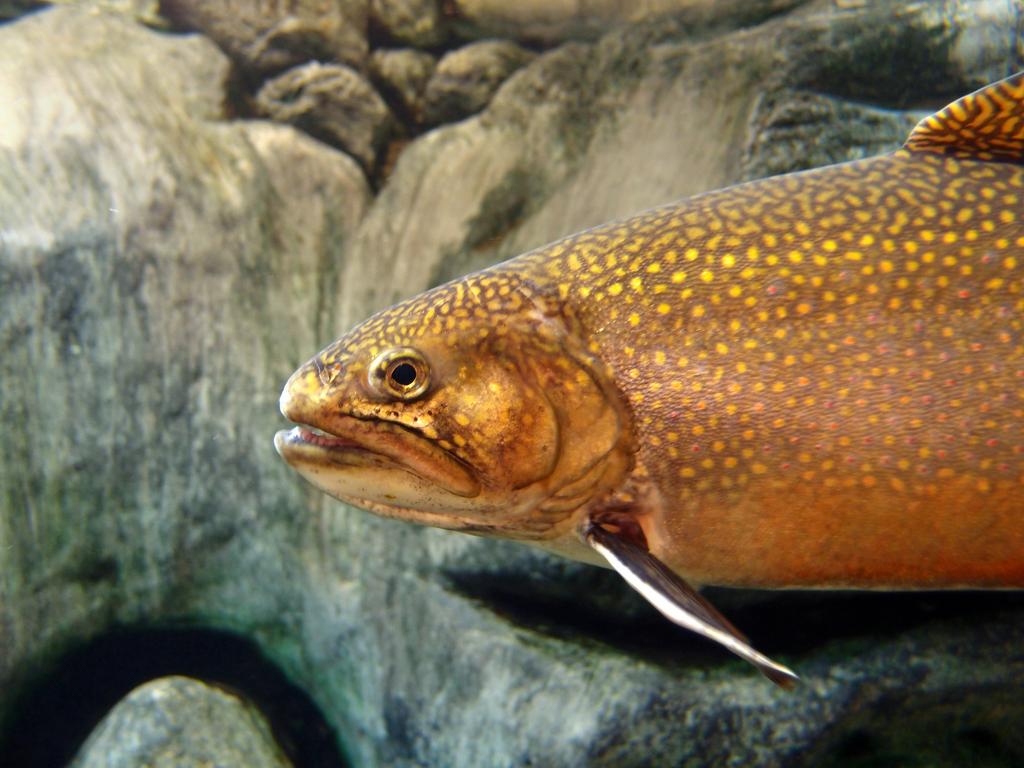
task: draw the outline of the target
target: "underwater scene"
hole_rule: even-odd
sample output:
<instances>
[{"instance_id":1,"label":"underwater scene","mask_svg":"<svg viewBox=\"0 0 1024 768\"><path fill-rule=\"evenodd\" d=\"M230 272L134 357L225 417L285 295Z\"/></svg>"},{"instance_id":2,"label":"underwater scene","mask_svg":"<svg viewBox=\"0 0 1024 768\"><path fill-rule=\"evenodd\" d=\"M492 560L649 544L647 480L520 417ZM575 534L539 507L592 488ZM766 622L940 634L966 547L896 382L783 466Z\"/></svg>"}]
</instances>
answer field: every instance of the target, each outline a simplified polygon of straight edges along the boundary
<instances>
[{"instance_id":1,"label":"underwater scene","mask_svg":"<svg viewBox=\"0 0 1024 768\"><path fill-rule=\"evenodd\" d=\"M496 767L1007 768L1024 765L1024 0L62 0L0 0L0 767Z\"/></svg>"}]
</instances>

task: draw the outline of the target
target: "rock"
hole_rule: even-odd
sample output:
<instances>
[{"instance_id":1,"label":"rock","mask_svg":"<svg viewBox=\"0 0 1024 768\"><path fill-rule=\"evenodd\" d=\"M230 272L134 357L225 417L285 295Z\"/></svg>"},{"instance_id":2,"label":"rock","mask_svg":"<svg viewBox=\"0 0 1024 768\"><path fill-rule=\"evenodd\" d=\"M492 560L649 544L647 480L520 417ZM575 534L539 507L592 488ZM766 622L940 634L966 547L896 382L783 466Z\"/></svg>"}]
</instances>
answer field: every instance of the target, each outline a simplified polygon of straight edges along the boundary
<instances>
[{"instance_id":1,"label":"rock","mask_svg":"<svg viewBox=\"0 0 1024 768\"><path fill-rule=\"evenodd\" d=\"M777 692L745 665L663 621L612 574L515 545L418 528L345 508L303 485L272 453L276 398L290 370L365 314L439 281L604 220L759 173L896 146L899 125L979 84L1003 50L1006 70L1023 64L1011 45L970 47L991 25L992 2L815 4L733 31L652 18L591 42L565 44L538 57L505 82L481 113L411 140L372 204L356 163L285 126L229 122L221 110L228 62L204 40L153 34L122 20L63 8L0 27L0 145L0 435L0 723L17 705L19 695L59 662L61 651L120 625L220 627L251 639L317 701L354 765L746 765L762 768L865 764L1022 765L1024 601L1019 594L884 595L717 593L714 599L761 648L798 669L806 682L792 694ZM899 105L916 110L886 118L880 110Z\"/></svg>"},{"instance_id":2,"label":"rock","mask_svg":"<svg viewBox=\"0 0 1024 768\"><path fill-rule=\"evenodd\" d=\"M256 96L256 105L259 112L277 121L292 124L353 156L368 172L374 168L378 152L393 131L393 117L386 104L370 83L357 72L343 65L325 65L315 62L293 69L265 83Z\"/></svg>"},{"instance_id":3,"label":"rock","mask_svg":"<svg viewBox=\"0 0 1024 768\"><path fill-rule=\"evenodd\" d=\"M272 74L311 60L337 61L355 66L360 66L367 56L368 0L291 0L284 4L266 0L161 0L161 12L175 24L202 32L216 42L242 69L256 75Z\"/></svg>"},{"instance_id":4,"label":"rock","mask_svg":"<svg viewBox=\"0 0 1024 768\"><path fill-rule=\"evenodd\" d=\"M744 151L743 178L753 179L873 156L889 150L902 143L919 120L927 115L927 111L902 112L869 108L865 105L805 92L783 90L769 93L758 99L747 133L751 140Z\"/></svg>"},{"instance_id":5,"label":"rock","mask_svg":"<svg viewBox=\"0 0 1024 768\"><path fill-rule=\"evenodd\" d=\"M439 0L371 0L370 8L371 20L389 39L414 46L428 48L442 44L447 36L447 31Z\"/></svg>"},{"instance_id":6,"label":"rock","mask_svg":"<svg viewBox=\"0 0 1024 768\"><path fill-rule=\"evenodd\" d=\"M438 64L426 87L424 98L424 121L429 124L457 121L483 109L501 84L513 73L534 58L534 54L509 41L492 40L473 43L445 55Z\"/></svg>"},{"instance_id":7,"label":"rock","mask_svg":"<svg viewBox=\"0 0 1024 768\"><path fill-rule=\"evenodd\" d=\"M291 765L274 741L269 725L252 705L228 692L185 677L168 677L154 680L137 688L116 705L94 731L71 764L71 768L133 768L142 765L158 768L176 768L187 765L214 765L226 768L287 768Z\"/></svg>"},{"instance_id":8,"label":"rock","mask_svg":"<svg viewBox=\"0 0 1024 768\"><path fill-rule=\"evenodd\" d=\"M549 44L570 40L592 40L616 28L662 17L673 17L690 27L727 26L740 27L788 10L807 0L582 0L529 0L525 2L510 3L499 0L452 0L456 27L463 36L478 37L495 36Z\"/></svg>"},{"instance_id":9,"label":"rock","mask_svg":"<svg viewBox=\"0 0 1024 768\"><path fill-rule=\"evenodd\" d=\"M136 20L150 27L158 29L169 29L168 20L160 14L160 0L50 0L51 5L76 5L89 7L99 12L120 13Z\"/></svg>"},{"instance_id":10,"label":"rock","mask_svg":"<svg viewBox=\"0 0 1024 768\"><path fill-rule=\"evenodd\" d=\"M335 328L328 296L335 292L340 248L362 215L370 193L354 161L288 127L259 122L228 122L222 110L230 61L202 37L152 33L123 16L66 7L43 11L0 27L0 261L0 381L0 431L9 436L0 451L0 723L5 723L26 683L51 668L62 651L119 625L188 621L249 629L254 618L267 627L293 621L296 593L278 603L296 561L289 553L304 534L291 526L306 497L282 469L268 439L277 424L276 395L292 363L292 349L314 347ZM213 605L205 595L217 583L228 589ZM237 568L230 587L218 573Z\"/></svg>"},{"instance_id":11,"label":"rock","mask_svg":"<svg viewBox=\"0 0 1024 768\"><path fill-rule=\"evenodd\" d=\"M409 122L418 122L421 118L423 106L423 96L428 82L436 66L436 61L431 54L411 49L377 49L371 54L369 62L369 73L374 82L381 91Z\"/></svg>"}]
</instances>

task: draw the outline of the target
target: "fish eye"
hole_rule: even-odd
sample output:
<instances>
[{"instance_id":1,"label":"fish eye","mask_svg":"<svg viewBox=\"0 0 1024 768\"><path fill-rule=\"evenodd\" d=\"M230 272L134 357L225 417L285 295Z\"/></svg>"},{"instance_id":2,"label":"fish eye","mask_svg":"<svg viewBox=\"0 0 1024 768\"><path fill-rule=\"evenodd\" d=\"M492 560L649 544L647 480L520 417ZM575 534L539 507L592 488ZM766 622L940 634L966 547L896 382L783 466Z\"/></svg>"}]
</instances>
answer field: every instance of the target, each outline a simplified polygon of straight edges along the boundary
<instances>
[{"instance_id":1,"label":"fish eye","mask_svg":"<svg viewBox=\"0 0 1024 768\"><path fill-rule=\"evenodd\" d=\"M425 393L429 384L429 373L426 361L420 353L412 348L403 347L385 351L376 357L369 367L369 383L379 394L404 400L412 400Z\"/></svg>"},{"instance_id":2,"label":"fish eye","mask_svg":"<svg viewBox=\"0 0 1024 768\"><path fill-rule=\"evenodd\" d=\"M415 384L418 374L415 365L405 360L401 360L391 365L388 371L388 376L395 387L407 388Z\"/></svg>"}]
</instances>

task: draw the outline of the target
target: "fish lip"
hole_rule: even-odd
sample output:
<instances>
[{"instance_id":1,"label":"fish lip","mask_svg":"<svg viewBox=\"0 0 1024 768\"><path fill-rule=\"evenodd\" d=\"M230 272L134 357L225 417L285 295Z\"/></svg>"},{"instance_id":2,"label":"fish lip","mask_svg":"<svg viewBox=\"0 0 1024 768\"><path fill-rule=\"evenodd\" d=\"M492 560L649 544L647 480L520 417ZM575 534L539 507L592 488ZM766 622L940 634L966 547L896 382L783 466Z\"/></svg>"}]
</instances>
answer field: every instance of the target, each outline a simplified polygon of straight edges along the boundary
<instances>
[{"instance_id":1,"label":"fish lip","mask_svg":"<svg viewBox=\"0 0 1024 768\"><path fill-rule=\"evenodd\" d=\"M274 440L276 451L290 464L303 463L355 468L365 466L393 469L408 472L449 492L462 497L473 497L481 493L481 486L470 466L418 431L401 424L376 418L362 418L351 415L331 416L329 428L296 422L296 427L276 432Z\"/></svg>"}]
</instances>

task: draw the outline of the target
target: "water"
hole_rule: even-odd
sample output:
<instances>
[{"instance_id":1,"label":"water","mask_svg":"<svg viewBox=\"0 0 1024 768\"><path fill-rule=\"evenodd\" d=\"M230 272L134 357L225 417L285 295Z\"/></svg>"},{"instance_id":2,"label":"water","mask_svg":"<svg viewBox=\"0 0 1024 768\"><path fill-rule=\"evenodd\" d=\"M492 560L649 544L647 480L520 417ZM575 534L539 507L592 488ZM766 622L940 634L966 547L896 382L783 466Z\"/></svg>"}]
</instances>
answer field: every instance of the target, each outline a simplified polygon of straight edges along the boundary
<instances>
[{"instance_id":1,"label":"water","mask_svg":"<svg viewBox=\"0 0 1024 768\"><path fill-rule=\"evenodd\" d=\"M187 674L239 690L270 718L283 753L296 765L964 765L1024 764L1020 596L835 596L752 593L717 595L714 600L763 648L799 670L807 682L792 694L780 693L727 654L667 625L612 574L511 543L413 527L342 506L303 484L272 450L280 388L299 363L371 312L444 281L593 225L684 196L753 178L890 151L920 117L973 89L1023 68L1020 2L609 2L579 14L566 3L409 2L345 2L283 18L278 3L96 2L40 8L20 2L0 9L0 225L0 713L0 765L64 765L102 714L133 687L161 674ZM123 754L79 757L126 766L161 745L125 746Z\"/></svg>"}]
</instances>

